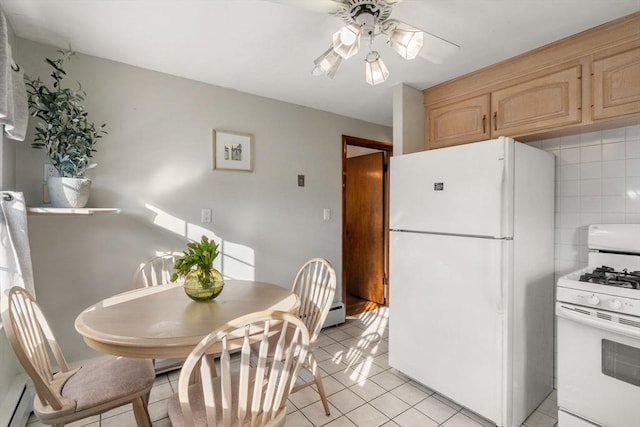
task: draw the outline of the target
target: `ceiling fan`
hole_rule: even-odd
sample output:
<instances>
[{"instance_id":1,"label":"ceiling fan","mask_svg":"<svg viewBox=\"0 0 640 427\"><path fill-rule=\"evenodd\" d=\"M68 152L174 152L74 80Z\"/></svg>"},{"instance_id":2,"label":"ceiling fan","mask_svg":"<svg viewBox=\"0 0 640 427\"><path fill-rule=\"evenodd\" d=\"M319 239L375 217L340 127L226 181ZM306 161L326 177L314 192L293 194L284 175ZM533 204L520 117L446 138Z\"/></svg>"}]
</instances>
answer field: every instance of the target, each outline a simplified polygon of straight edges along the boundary
<instances>
[{"instance_id":1,"label":"ceiling fan","mask_svg":"<svg viewBox=\"0 0 640 427\"><path fill-rule=\"evenodd\" d=\"M389 72L377 51L373 50L373 42L376 36L384 35L387 42L402 58L410 60L420 56L434 63L442 63L444 59L459 49L458 45L405 23L391 17L393 6L403 0L271 0L279 3L290 4L312 10L327 13L341 17L346 26L333 34L332 45L314 61L313 75L325 75L333 79L342 60L347 59L358 53L362 44L368 45L369 51L365 58L366 82L372 85L380 84L388 78Z\"/></svg>"}]
</instances>

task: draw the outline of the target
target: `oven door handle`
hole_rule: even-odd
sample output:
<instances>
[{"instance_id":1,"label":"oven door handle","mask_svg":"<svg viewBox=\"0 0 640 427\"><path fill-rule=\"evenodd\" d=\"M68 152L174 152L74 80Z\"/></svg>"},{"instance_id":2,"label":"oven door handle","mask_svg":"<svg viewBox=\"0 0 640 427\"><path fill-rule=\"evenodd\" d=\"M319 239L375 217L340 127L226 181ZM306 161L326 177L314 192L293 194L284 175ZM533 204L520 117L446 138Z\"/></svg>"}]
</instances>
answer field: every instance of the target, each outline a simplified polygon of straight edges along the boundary
<instances>
[{"instance_id":1,"label":"oven door handle","mask_svg":"<svg viewBox=\"0 0 640 427\"><path fill-rule=\"evenodd\" d=\"M632 326L627 326L607 320L598 319L588 315L577 313L566 307L558 303L556 310L556 314L560 317L607 331L612 332L629 337L637 339L640 339L640 328L635 328Z\"/></svg>"}]
</instances>

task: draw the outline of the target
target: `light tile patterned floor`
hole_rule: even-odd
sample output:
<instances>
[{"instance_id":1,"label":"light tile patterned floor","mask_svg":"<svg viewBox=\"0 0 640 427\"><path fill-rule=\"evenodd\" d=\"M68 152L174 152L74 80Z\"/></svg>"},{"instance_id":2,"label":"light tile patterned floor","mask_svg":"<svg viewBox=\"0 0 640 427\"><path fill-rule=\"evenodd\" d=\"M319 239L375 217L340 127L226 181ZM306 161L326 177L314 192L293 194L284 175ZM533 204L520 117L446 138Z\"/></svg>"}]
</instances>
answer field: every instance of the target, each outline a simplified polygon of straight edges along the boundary
<instances>
[{"instance_id":1,"label":"light tile patterned floor","mask_svg":"<svg viewBox=\"0 0 640 427\"><path fill-rule=\"evenodd\" d=\"M388 309L384 307L349 318L345 324L323 330L320 339L320 345L315 354L323 374L323 383L327 393L332 416L325 415L318 395L314 388L308 387L290 397L286 427L322 426L339 427L358 427L392 426L415 427L419 426L472 427L493 426L489 422L442 396L403 375L388 365ZM167 399L177 390L178 371L158 376L151 392L149 410L154 427L171 426L166 414ZM136 426L130 407L126 406L83 421L69 424L75 426L106 427L123 427ZM556 395L554 391L525 422L524 427L557 427ZM32 416L27 426L37 427L42 425Z\"/></svg>"}]
</instances>

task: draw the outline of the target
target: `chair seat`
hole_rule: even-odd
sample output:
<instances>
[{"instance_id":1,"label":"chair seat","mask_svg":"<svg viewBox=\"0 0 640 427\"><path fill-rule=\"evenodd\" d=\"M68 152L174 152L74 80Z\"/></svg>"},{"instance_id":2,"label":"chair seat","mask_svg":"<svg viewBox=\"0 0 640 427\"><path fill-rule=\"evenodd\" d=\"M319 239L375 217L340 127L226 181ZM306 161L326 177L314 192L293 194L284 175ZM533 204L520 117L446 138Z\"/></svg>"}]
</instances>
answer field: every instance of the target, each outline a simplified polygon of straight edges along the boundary
<instances>
[{"instance_id":1,"label":"chair seat","mask_svg":"<svg viewBox=\"0 0 640 427\"><path fill-rule=\"evenodd\" d=\"M59 426L107 411L126 404L131 404L137 425L141 427L150 427L151 423L147 407L148 399L155 377L154 369L151 360L110 357L99 359L84 366L70 369L54 335L44 315L29 292L17 285L7 290L0 299L0 312L6 335L19 361L33 382L36 392L33 404L33 411L43 424L51 424Z\"/></svg>"},{"instance_id":2,"label":"chair seat","mask_svg":"<svg viewBox=\"0 0 640 427\"><path fill-rule=\"evenodd\" d=\"M130 401L132 396L143 394L152 387L155 377L155 371L151 360L126 358L122 357L105 357L89 363L83 366L64 383L61 393L63 397L76 402L75 413L85 410L91 410L99 406L117 407ZM56 418L58 414L51 414L51 408L42 406L37 395L34 402L34 413L43 420L50 418Z\"/></svg>"},{"instance_id":3,"label":"chair seat","mask_svg":"<svg viewBox=\"0 0 640 427\"><path fill-rule=\"evenodd\" d=\"M198 383L190 386L188 391L189 397L189 403L193 414L193 418L195 426L207 426L202 384ZM185 425L177 392L168 401L167 411L172 427L184 427ZM239 374L233 374L231 377L232 397L231 408L238 408L238 396ZM213 377L212 382L214 391L216 408L221 408L221 377ZM259 423L255 425L276 426L283 425L286 417L286 406L277 413L275 418L267 423ZM250 375L251 377L249 391L247 399L250 402L253 397L253 389L255 369L250 369ZM231 410L231 426L237 426L237 411ZM216 411L216 425L222 425L222 410Z\"/></svg>"}]
</instances>

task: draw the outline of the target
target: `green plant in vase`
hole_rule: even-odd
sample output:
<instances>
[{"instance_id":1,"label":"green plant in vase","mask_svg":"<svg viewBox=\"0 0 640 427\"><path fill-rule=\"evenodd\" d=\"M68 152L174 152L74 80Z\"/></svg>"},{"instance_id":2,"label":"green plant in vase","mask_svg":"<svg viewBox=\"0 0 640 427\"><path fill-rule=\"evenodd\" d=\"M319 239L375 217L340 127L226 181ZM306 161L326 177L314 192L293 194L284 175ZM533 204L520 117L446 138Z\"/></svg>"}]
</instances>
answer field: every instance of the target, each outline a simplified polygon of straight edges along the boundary
<instances>
[{"instance_id":1,"label":"green plant in vase","mask_svg":"<svg viewBox=\"0 0 640 427\"><path fill-rule=\"evenodd\" d=\"M174 270L170 279L173 282L177 281L180 277L184 278L184 289L186 294L191 298L198 301L203 301L216 298L221 292L224 285L224 281L220 272L213 267L213 262L219 254L218 245L212 240L203 235L200 241L191 242L187 244L187 249L182 256L177 259L174 264Z\"/></svg>"},{"instance_id":2,"label":"green plant in vase","mask_svg":"<svg viewBox=\"0 0 640 427\"><path fill-rule=\"evenodd\" d=\"M28 105L31 115L39 120L35 128L32 147L44 150L49 161L56 169L58 176L48 177L47 184L51 201L53 207L63 207L80 208L85 206L89 197L91 182L85 175L86 170L93 168L95 164L91 162L96 145L105 132L105 124L98 126L89 121L84 104L86 95L78 83L78 90L63 86L63 80L66 75L63 64L75 54L70 50L59 50L60 57L54 59L46 58L46 62L52 69L50 76L53 80L52 85L48 86L39 78L25 77L28 96Z\"/></svg>"}]
</instances>

